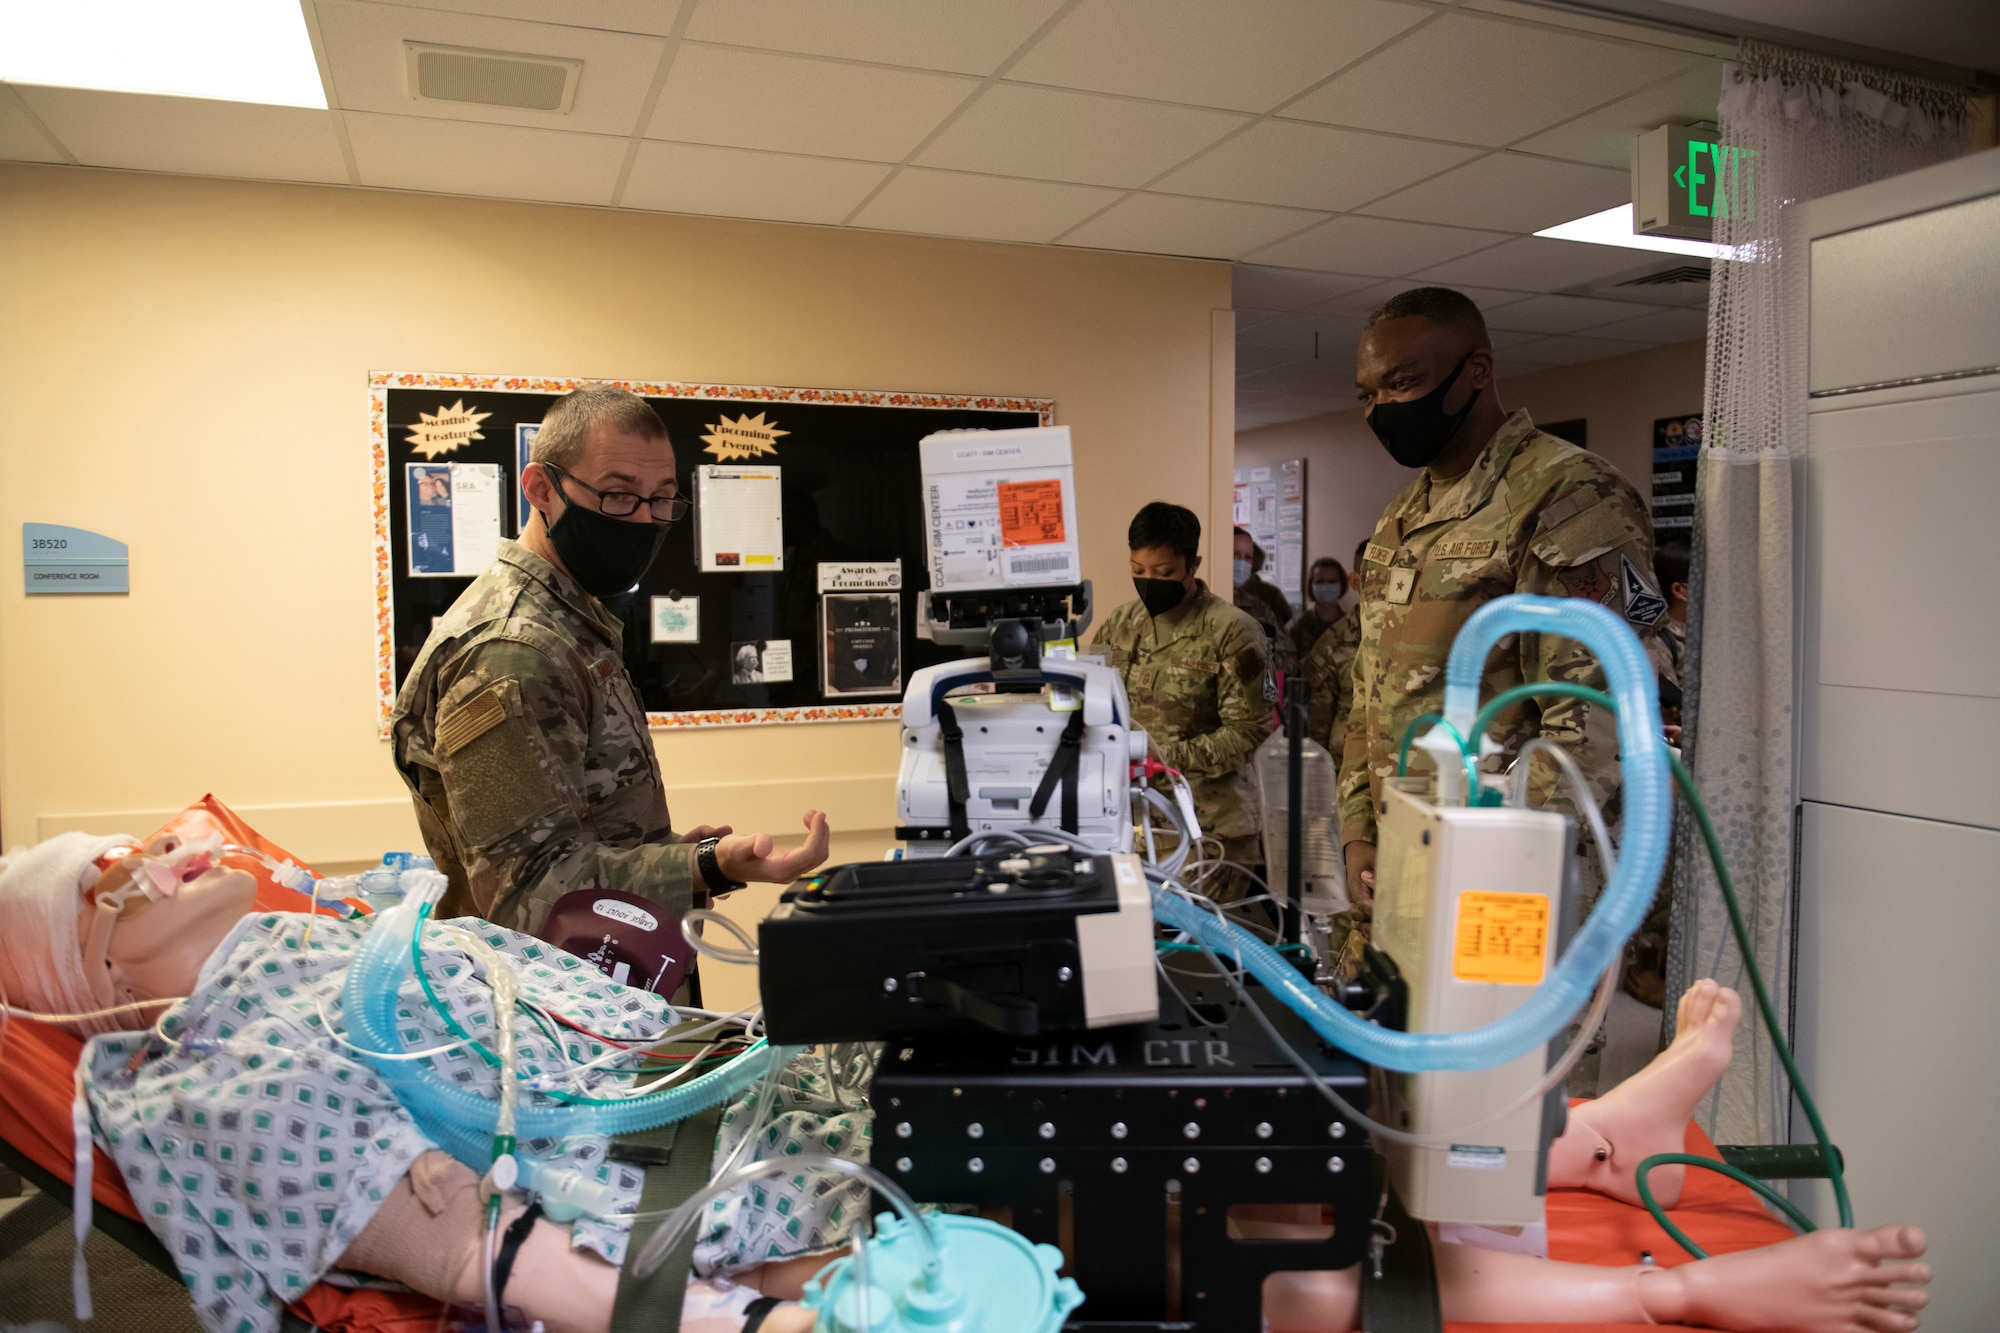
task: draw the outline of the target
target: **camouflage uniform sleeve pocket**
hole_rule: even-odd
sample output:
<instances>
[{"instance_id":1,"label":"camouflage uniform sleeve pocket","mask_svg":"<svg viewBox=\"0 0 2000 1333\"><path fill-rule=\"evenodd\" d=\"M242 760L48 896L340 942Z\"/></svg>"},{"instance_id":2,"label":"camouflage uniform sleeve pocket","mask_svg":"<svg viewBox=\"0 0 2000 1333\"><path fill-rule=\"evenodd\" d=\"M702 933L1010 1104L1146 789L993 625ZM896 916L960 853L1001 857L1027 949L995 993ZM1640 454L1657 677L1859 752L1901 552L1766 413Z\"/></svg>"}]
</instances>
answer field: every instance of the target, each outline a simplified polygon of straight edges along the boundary
<instances>
[{"instance_id":1,"label":"camouflage uniform sleeve pocket","mask_svg":"<svg viewBox=\"0 0 2000 1333\"><path fill-rule=\"evenodd\" d=\"M1615 495L1606 497L1580 511L1562 515L1554 524L1549 521L1557 506L1547 512L1531 546L1532 553L1551 569L1569 568L1589 561L1631 542L1645 542L1645 530L1627 506Z\"/></svg>"},{"instance_id":2,"label":"camouflage uniform sleeve pocket","mask_svg":"<svg viewBox=\"0 0 2000 1333\"><path fill-rule=\"evenodd\" d=\"M551 757L525 718L515 680L499 680L441 714L437 727L439 765L455 832L467 852L490 845L566 808L568 803L550 767Z\"/></svg>"}]
</instances>

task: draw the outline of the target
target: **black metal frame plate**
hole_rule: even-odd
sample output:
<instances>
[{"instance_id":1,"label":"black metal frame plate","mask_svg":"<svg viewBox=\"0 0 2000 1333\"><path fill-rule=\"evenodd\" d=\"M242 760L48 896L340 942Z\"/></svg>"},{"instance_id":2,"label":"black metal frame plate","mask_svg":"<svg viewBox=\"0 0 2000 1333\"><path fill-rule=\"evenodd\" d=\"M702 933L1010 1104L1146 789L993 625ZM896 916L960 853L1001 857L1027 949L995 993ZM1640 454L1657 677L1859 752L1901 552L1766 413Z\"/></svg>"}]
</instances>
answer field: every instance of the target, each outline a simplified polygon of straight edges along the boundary
<instances>
[{"instance_id":1,"label":"black metal frame plate","mask_svg":"<svg viewBox=\"0 0 2000 1333\"><path fill-rule=\"evenodd\" d=\"M1345 1268L1363 1259L1372 1215L1368 1136L1342 1118L1236 1000L1229 985L1201 959L1190 956L1173 969L1180 997L1163 980L1160 1021L1098 1032L1071 1032L1012 1042L961 1033L916 1037L886 1050L872 1089L877 1116L872 1159L922 1201L1009 1207L1012 1226L1033 1241L1068 1245L1069 1269L1087 1296L1070 1329L1178 1327L1202 1332L1259 1328L1262 1280L1273 1271ZM1334 1234L1316 1241L1232 1239L1227 1226L1231 1204L1331 1204ZM1366 1068L1327 1047L1288 1010L1258 989L1258 1005L1310 1066L1352 1104L1366 1110ZM1182 997L1209 1023L1196 1024Z\"/></svg>"}]
</instances>

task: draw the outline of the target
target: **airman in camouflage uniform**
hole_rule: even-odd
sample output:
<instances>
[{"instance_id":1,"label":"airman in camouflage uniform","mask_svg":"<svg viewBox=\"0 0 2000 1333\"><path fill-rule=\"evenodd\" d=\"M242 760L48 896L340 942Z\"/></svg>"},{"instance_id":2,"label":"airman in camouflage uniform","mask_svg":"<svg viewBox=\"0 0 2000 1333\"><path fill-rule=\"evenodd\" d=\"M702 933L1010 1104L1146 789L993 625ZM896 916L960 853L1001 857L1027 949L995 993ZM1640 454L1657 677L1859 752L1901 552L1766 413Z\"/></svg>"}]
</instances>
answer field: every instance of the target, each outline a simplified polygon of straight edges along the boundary
<instances>
[{"instance_id":1,"label":"airman in camouflage uniform","mask_svg":"<svg viewBox=\"0 0 2000 1333\"><path fill-rule=\"evenodd\" d=\"M1309 717L1308 734L1329 751L1337 765L1342 761L1352 702L1352 667L1360 642L1360 617L1358 608L1348 611L1318 636L1300 667L1308 686Z\"/></svg>"},{"instance_id":2,"label":"airman in camouflage uniform","mask_svg":"<svg viewBox=\"0 0 2000 1333\"><path fill-rule=\"evenodd\" d=\"M681 837L674 831L643 704L622 657L623 625L598 599L637 584L678 507L673 449L655 411L643 399L609 386L587 386L559 399L546 416L520 484L533 512L518 542L502 541L498 558L438 621L399 692L391 723L394 763L410 790L425 843L450 883L441 911L474 914L516 929L539 934L557 898L577 890L618 890L685 911L699 893L754 879L787 882L825 857L829 833L822 815L808 811L806 845L778 854L767 835L698 828ZM718 835L705 860L699 841Z\"/></svg>"},{"instance_id":3,"label":"airman in camouflage uniform","mask_svg":"<svg viewBox=\"0 0 2000 1333\"><path fill-rule=\"evenodd\" d=\"M622 622L554 565L515 542L502 541L498 559L440 619L399 693L391 726L397 766L412 793L424 840L452 884L439 914L474 914L536 934L556 899L575 888L610 888L637 894L686 911L699 881L693 863L695 848L675 838L644 710L622 658Z\"/></svg>"},{"instance_id":4,"label":"airman in camouflage uniform","mask_svg":"<svg viewBox=\"0 0 2000 1333\"><path fill-rule=\"evenodd\" d=\"M1651 535L1648 511L1633 487L1601 458L1536 429L1525 410L1513 412L1466 473L1441 484L1425 470L1386 508L1359 570L1359 648L1353 664L1353 702L1340 787L1342 842L1374 842L1383 781L1395 775L1400 739L1414 718L1441 710L1447 654L1459 630L1480 606L1510 592L1591 598L1622 614L1643 637L1665 616L1665 603L1640 572L1650 565ZM1615 822L1618 774L1615 718L1576 699L1518 704L1497 716L1491 734L1503 751L1485 767L1506 766L1529 738L1547 735L1570 750L1610 821ZM1527 681L1568 681L1604 688L1602 670L1589 650L1567 638L1532 634L1507 637L1489 658L1479 691L1483 699ZM1559 787L1553 765L1537 764L1529 791L1537 803L1550 801ZM1596 888L1586 883L1586 908Z\"/></svg>"},{"instance_id":5,"label":"airman in camouflage uniform","mask_svg":"<svg viewBox=\"0 0 2000 1333\"><path fill-rule=\"evenodd\" d=\"M1136 726L1144 729L1160 759L1186 776L1205 835L1220 841L1223 858L1246 868L1261 864L1259 808L1248 760L1272 730L1271 709L1262 692L1266 674L1265 639L1260 627L1246 614L1210 592L1198 579L1193 594L1175 608L1153 617L1137 599L1118 607L1098 628L1092 646L1124 679ZM1221 902L1244 897L1252 881L1231 867L1205 878L1202 891Z\"/></svg>"},{"instance_id":6,"label":"airman in camouflage uniform","mask_svg":"<svg viewBox=\"0 0 2000 1333\"><path fill-rule=\"evenodd\" d=\"M1265 553L1244 529L1238 528L1233 533L1235 559L1250 561L1253 571L1248 579L1233 590L1233 605L1258 622L1264 633L1269 668L1273 675L1266 683L1266 699L1275 707L1280 700L1276 676L1290 677L1297 672L1299 659L1288 630L1293 616L1289 602L1275 586L1262 579L1259 572L1265 565Z\"/></svg>"}]
</instances>

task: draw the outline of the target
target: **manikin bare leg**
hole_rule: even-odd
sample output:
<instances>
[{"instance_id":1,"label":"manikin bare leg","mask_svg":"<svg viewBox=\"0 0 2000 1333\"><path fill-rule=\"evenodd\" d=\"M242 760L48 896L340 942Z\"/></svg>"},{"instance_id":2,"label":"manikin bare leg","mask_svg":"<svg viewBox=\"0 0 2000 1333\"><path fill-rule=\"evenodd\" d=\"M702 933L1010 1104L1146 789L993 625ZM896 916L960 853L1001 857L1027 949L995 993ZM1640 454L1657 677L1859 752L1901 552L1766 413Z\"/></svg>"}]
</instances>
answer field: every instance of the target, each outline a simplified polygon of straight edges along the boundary
<instances>
[{"instance_id":1,"label":"manikin bare leg","mask_svg":"<svg viewBox=\"0 0 2000 1333\"><path fill-rule=\"evenodd\" d=\"M1575 1323L1683 1323L1734 1331L1783 1330L1787 1333L1910 1333L1928 1296L1919 1286L1930 1279L1929 1266L1915 1261L1925 1247L1922 1231L1912 1227L1884 1227L1869 1231L1825 1230L1772 1246L1669 1268L1615 1267L1561 1263L1456 1244L1435 1245L1444 1318L1477 1322ZM1338 1271L1275 1274L1265 1285L1265 1314L1273 1333L1344 1333L1359 1327L1359 1267Z\"/></svg>"},{"instance_id":2,"label":"manikin bare leg","mask_svg":"<svg viewBox=\"0 0 2000 1333\"><path fill-rule=\"evenodd\" d=\"M1737 993L1705 978L1684 994L1679 1003L1675 1041L1646 1067L1598 1098L1572 1108L1565 1132L1550 1149L1549 1185L1558 1188L1586 1188L1635 1204L1640 1203L1635 1182L1637 1164L1653 1154L1684 1151L1686 1122L1729 1065L1734 1034L1743 1006ZM1684 1183L1685 1167L1662 1167L1649 1174L1649 1184L1660 1206L1670 1207L1679 1201Z\"/></svg>"},{"instance_id":3,"label":"manikin bare leg","mask_svg":"<svg viewBox=\"0 0 2000 1333\"><path fill-rule=\"evenodd\" d=\"M1915 1227L1882 1227L1868 1232L1825 1230L1776 1245L1669 1268L1613 1267L1559 1263L1434 1241L1444 1317L1477 1322L1582 1322L1689 1323L1729 1330L1785 1330L1789 1333L1904 1333L1916 1327L1931 1270L1917 1260L1926 1247L1923 1233ZM1726 1068L1742 1004L1736 992L1704 979L1680 1000L1676 1041L1643 1070L1601 1098L1572 1109L1568 1129L1551 1150L1550 1186L1590 1189L1637 1204L1634 1170L1653 1153L1683 1151L1686 1120ZM1340 1271L1276 1274L1265 1286L1265 1314L1274 1333L1339 1333L1359 1327L1359 1268ZM1663 1206L1679 1200L1685 1168L1662 1168L1648 1178ZM1272 1218L1259 1234L1285 1229Z\"/></svg>"}]
</instances>

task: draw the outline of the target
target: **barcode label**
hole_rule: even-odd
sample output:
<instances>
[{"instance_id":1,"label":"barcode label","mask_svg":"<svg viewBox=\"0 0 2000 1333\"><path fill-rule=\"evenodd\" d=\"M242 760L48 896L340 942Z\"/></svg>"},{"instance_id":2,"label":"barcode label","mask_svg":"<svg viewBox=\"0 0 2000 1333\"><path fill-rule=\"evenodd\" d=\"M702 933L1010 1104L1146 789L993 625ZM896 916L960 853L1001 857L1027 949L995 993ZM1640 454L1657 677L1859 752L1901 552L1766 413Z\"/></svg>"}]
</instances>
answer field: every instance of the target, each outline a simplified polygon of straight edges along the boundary
<instances>
[{"instance_id":1,"label":"barcode label","mask_svg":"<svg viewBox=\"0 0 2000 1333\"><path fill-rule=\"evenodd\" d=\"M1070 559L1067 553L1013 557L1009 562L1009 573L1015 576L1067 571L1070 567Z\"/></svg>"}]
</instances>

